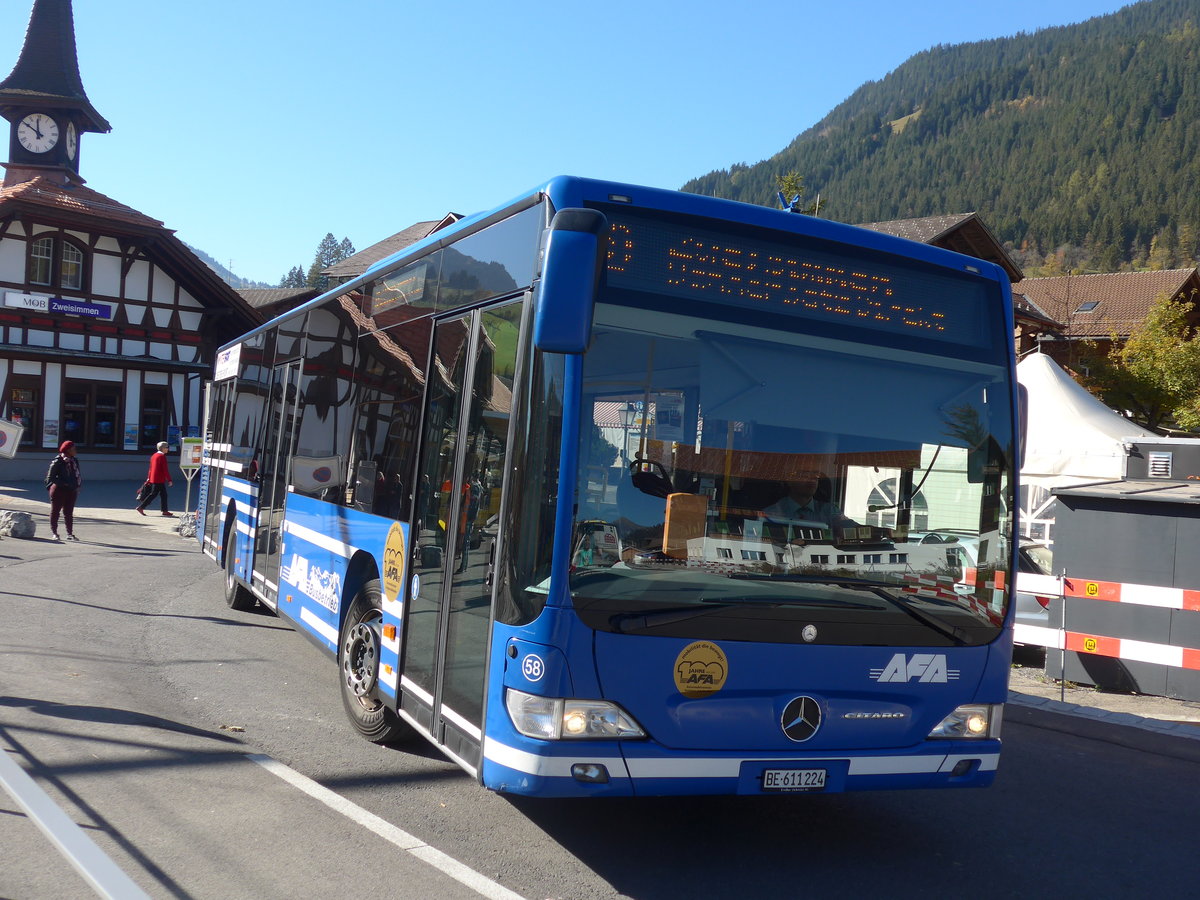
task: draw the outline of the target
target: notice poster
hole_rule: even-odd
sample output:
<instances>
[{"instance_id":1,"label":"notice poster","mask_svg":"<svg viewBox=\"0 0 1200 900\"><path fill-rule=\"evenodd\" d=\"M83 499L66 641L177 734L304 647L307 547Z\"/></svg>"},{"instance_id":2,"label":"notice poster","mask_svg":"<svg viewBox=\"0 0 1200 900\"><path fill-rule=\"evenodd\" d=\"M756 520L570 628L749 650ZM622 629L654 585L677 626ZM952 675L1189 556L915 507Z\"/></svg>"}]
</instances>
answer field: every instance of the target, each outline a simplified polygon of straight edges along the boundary
<instances>
[{"instance_id":1,"label":"notice poster","mask_svg":"<svg viewBox=\"0 0 1200 900\"><path fill-rule=\"evenodd\" d=\"M197 469L202 465L203 440L198 437L183 437L179 464L180 470Z\"/></svg>"},{"instance_id":2,"label":"notice poster","mask_svg":"<svg viewBox=\"0 0 1200 900\"><path fill-rule=\"evenodd\" d=\"M684 406L684 399L682 393L655 393L654 398L654 435L656 439L666 442L682 442L684 438L683 420Z\"/></svg>"}]
</instances>

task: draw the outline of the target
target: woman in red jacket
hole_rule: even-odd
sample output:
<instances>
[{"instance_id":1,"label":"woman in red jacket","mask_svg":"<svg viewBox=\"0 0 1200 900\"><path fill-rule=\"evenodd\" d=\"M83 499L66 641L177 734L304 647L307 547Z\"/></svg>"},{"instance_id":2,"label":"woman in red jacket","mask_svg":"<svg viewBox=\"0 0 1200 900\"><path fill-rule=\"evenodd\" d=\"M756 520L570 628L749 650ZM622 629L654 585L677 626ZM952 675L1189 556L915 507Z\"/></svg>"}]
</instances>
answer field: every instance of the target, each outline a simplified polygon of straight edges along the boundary
<instances>
[{"instance_id":1,"label":"woman in red jacket","mask_svg":"<svg viewBox=\"0 0 1200 900\"><path fill-rule=\"evenodd\" d=\"M50 528L53 541L61 541L57 530L60 511L65 522L68 540L79 541L73 532L73 513L77 497L82 485L82 479L74 442L67 439L60 445L59 453L52 461L49 467L45 482L49 492L51 504L50 513Z\"/></svg>"},{"instance_id":2,"label":"woman in red jacket","mask_svg":"<svg viewBox=\"0 0 1200 900\"><path fill-rule=\"evenodd\" d=\"M148 496L137 505L136 509L139 514L145 515L144 509L156 496L161 498L161 514L165 517L174 517L168 509L167 487L174 485L169 474L167 455L168 445L167 441L162 441L157 444L157 451L151 456L147 481L152 485L152 489Z\"/></svg>"}]
</instances>

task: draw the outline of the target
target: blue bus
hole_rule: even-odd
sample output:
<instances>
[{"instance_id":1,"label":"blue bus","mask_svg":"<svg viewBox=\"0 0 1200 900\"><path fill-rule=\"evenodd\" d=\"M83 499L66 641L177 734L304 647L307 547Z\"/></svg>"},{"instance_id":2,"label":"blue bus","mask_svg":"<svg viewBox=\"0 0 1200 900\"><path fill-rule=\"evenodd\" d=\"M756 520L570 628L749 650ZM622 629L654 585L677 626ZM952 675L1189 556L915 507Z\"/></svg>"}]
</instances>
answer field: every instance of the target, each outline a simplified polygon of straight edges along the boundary
<instances>
[{"instance_id":1,"label":"blue bus","mask_svg":"<svg viewBox=\"0 0 1200 900\"><path fill-rule=\"evenodd\" d=\"M220 350L209 391L198 535L205 552L224 568L226 601L236 611L264 604L334 660L347 718L367 740L392 745L427 739L489 790L548 797L743 794L985 786L995 778L1010 656L1016 474L1020 449L1011 298L1005 273L982 260L799 214L696 195L561 176L497 208L450 224Z\"/></svg>"}]
</instances>

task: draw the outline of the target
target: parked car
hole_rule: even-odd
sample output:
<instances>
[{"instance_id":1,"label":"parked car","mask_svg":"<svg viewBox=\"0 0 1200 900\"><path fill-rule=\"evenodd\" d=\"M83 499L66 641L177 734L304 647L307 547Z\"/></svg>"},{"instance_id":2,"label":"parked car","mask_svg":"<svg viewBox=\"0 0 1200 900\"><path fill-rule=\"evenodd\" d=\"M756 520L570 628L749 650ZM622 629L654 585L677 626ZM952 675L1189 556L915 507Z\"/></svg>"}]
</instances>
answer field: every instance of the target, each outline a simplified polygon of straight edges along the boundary
<instances>
[{"instance_id":1,"label":"parked car","mask_svg":"<svg viewBox=\"0 0 1200 900\"><path fill-rule=\"evenodd\" d=\"M1049 618L1049 607L1053 597L1035 592L1017 590L1014 599L1015 606L1014 619L1015 624L1043 627L1052 627ZM968 594L975 590L973 568L977 563L978 539L969 536L960 538L952 536L946 551L956 554L962 575L954 590L961 594ZM1052 576L1052 550L1027 538L1021 538L1018 548L1018 569L1017 586L1021 584L1020 573Z\"/></svg>"},{"instance_id":2,"label":"parked car","mask_svg":"<svg viewBox=\"0 0 1200 900\"><path fill-rule=\"evenodd\" d=\"M1050 628L1049 614L1050 596L1018 590L1015 595L1015 624ZM1052 575L1052 549L1022 537L1018 550L1018 572L1040 575ZM1020 587L1021 580L1018 574L1017 583Z\"/></svg>"}]
</instances>

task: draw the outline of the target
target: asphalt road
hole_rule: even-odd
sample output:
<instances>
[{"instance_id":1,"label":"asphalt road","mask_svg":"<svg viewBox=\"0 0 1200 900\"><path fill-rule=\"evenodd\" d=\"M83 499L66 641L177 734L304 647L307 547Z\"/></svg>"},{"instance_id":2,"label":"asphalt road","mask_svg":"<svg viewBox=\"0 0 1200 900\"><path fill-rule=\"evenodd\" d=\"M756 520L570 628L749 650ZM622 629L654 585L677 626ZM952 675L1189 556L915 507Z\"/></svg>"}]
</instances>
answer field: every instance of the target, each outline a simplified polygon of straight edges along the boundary
<instances>
[{"instance_id":1,"label":"asphalt road","mask_svg":"<svg viewBox=\"0 0 1200 900\"><path fill-rule=\"evenodd\" d=\"M402 751L365 744L344 723L332 665L299 635L266 613L231 613L221 601L221 572L190 542L171 532L172 520L140 518L120 506L81 509L78 543L0 541L0 745L141 888L154 897L395 897L658 898L1020 896L1088 897L1185 896L1195 893L1195 833L1200 822L1200 741L1021 705L1009 705L1000 775L995 786L985 791L893 792L793 797L575 802L514 800L485 792L424 744ZM0 791L0 898L91 897L93 893L18 808ZM22 506L40 516L36 496L0 486L0 509Z\"/></svg>"}]
</instances>

